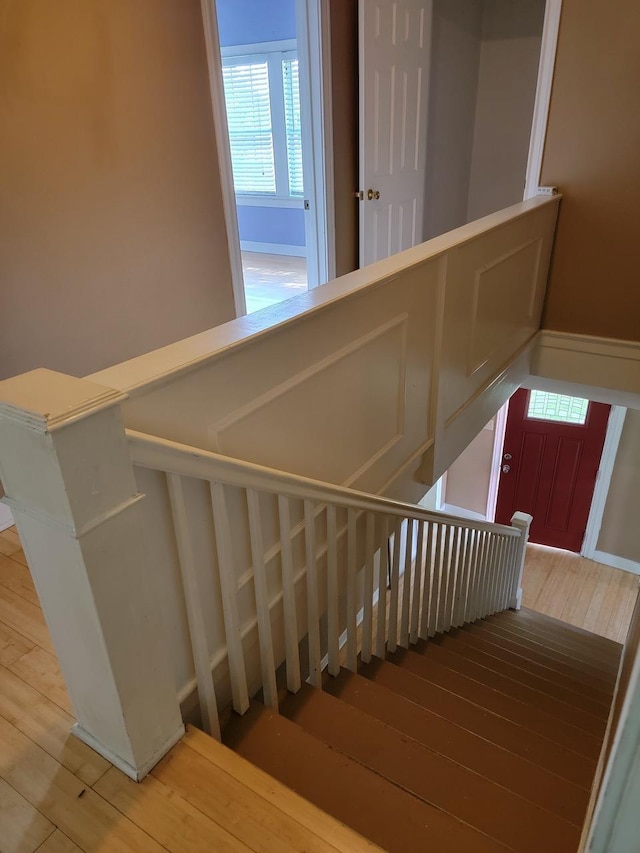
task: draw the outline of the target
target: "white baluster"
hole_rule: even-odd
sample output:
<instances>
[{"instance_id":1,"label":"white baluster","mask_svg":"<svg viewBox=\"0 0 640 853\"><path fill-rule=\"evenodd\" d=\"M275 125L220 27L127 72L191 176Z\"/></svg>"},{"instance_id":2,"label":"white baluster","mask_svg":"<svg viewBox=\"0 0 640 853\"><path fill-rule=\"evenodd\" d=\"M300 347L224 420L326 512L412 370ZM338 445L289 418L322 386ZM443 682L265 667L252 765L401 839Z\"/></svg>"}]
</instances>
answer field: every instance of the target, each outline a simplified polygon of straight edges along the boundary
<instances>
[{"instance_id":1,"label":"white baluster","mask_svg":"<svg viewBox=\"0 0 640 853\"><path fill-rule=\"evenodd\" d=\"M290 507L289 499L279 495L278 500L283 596L286 660L287 687L290 692L295 693L299 691L301 686L301 678L298 639L298 629L291 535Z\"/></svg>"},{"instance_id":2,"label":"white baluster","mask_svg":"<svg viewBox=\"0 0 640 853\"><path fill-rule=\"evenodd\" d=\"M384 660L386 653L387 589L387 582L389 562L389 556L388 552L389 544L389 525L387 517L381 518L381 537L380 558L378 580L378 599L377 622L376 645L376 656Z\"/></svg>"},{"instance_id":3,"label":"white baluster","mask_svg":"<svg viewBox=\"0 0 640 853\"><path fill-rule=\"evenodd\" d=\"M364 663L368 663L371 659L373 638L372 637L373 630L372 611L373 587L375 536L375 517L373 513L367 513L366 522L366 558L364 576L364 591L361 658Z\"/></svg>"},{"instance_id":4,"label":"white baluster","mask_svg":"<svg viewBox=\"0 0 640 853\"><path fill-rule=\"evenodd\" d=\"M468 551L467 542L470 531L466 528L460 529L460 537L458 557L459 563L457 571L457 579L452 614L452 623L453 627L459 627L461 623L462 614L464 610L465 584L466 578L466 568L469 556Z\"/></svg>"},{"instance_id":5,"label":"white baluster","mask_svg":"<svg viewBox=\"0 0 640 853\"><path fill-rule=\"evenodd\" d=\"M426 553L424 565L424 574L419 637L426 640L429 636L431 599L432 593L433 571L433 549L434 525L430 522L425 522L425 533Z\"/></svg>"},{"instance_id":6,"label":"white baluster","mask_svg":"<svg viewBox=\"0 0 640 853\"><path fill-rule=\"evenodd\" d=\"M429 638L436 635L439 617L441 586L442 568L444 541L446 533L446 524L438 524L435 536L435 553L433 569L432 589L430 603L429 628Z\"/></svg>"},{"instance_id":7,"label":"white baluster","mask_svg":"<svg viewBox=\"0 0 640 853\"><path fill-rule=\"evenodd\" d=\"M424 537L424 523L418 520L417 548L414 569L414 576L411 607L410 632L410 643L413 644L417 643L419 636L420 612L422 589L422 579L423 561L422 557Z\"/></svg>"},{"instance_id":8,"label":"white baluster","mask_svg":"<svg viewBox=\"0 0 640 853\"><path fill-rule=\"evenodd\" d=\"M453 618L454 596L456 588L459 583L460 567L459 563L460 557L460 548L461 528L458 526L452 530L452 537L451 552L448 567L447 589L443 621L443 630L446 632L451 629Z\"/></svg>"},{"instance_id":9,"label":"white baluster","mask_svg":"<svg viewBox=\"0 0 640 853\"><path fill-rule=\"evenodd\" d=\"M327 614L328 636L328 671L332 676L336 676L340 673L339 654L339 603L338 580L337 551L337 533L336 510L335 505L327 505Z\"/></svg>"},{"instance_id":10,"label":"white baluster","mask_svg":"<svg viewBox=\"0 0 640 853\"><path fill-rule=\"evenodd\" d=\"M247 500L256 605L262 674L262 683L264 704L276 713L278 709L278 702L269 599L267 584L259 496L255 490L246 489Z\"/></svg>"},{"instance_id":11,"label":"white baluster","mask_svg":"<svg viewBox=\"0 0 640 853\"><path fill-rule=\"evenodd\" d=\"M398 642L398 615L399 593L399 574L401 551L402 520L398 519L395 524L393 543L393 555L391 571L390 607L388 633L388 650L393 653L396 650Z\"/></svg>"},{"instance_id":12,"label":"white baluster","mask_svg":"<svg viewBox=\"0 0 640 853\"><path fill-rule=\"evenodd\" d=\"M321 688L322 683L319 602L318 578L317 572L314 503L305 499L304 506L306 558L308 639L309 657L309 680L314 687Z\"/></svg>"},{"instance_id":13,"label":"white baluster","mask_svg":"<svg viewBox=\"0 0 640 853\"><path fill-rule=\"evenodd\" d=\"M237 586L229 521L223 484L212 481L210 486L218 561L227 649L234 711L243 715L249 707L249 700L245 665L238 613L237 594Z\"/></svg>"},{"instance_id":14,"label":"white baluster","mask_svg":"<svg viewBox=\"0 0 640 853\"><path fill-rule=\"evenodd\" d=\"M348 513L347 569L347 668L353 672L357 672L357 616L356 593L357 559L357 511L349 508Z\"/></svg>"},{"instance_id":15,"label":"white baluster","mask_svg":"<svg viewBox=\"0 0 640 853\"><path fill-rule=\"evenodd\" d=\"M204 614L202 609L203 599L199 587L197 568L193 552L192 543L184 497L182 477L167 473L166 478L172 514L181 575L186 607L189 632L198 689L198 696L203 727L205 731L220 741L221 737L215 690L211 666L211 654L208 643Z\"/></svg>"},{"instance_id":16,"label":"white baluster","mask_svg":"<svg viewBox=\"0 0 640 853\"><path fill-rule=\"evenodd\" d=\"M482 600L484 579L486 571L486 559L489 535L487 531L481 531L478 552L478 560L476 576L476 581L474 593L474 610L473 621L481 618L482 608Z\"/></svg>"},{"instance_id":17,"label":"white baluster","mask_svg":"<svg viewBox=\"0 0 640 853\"><path fill-rule=\"evenodd\" d=\"M414 527L415 523L413 519L406 519L406 537L403 588L401 617L399 643L403 648L409 648L409 625L412 578L412 552Z\"/></svg>"}]
</instances>

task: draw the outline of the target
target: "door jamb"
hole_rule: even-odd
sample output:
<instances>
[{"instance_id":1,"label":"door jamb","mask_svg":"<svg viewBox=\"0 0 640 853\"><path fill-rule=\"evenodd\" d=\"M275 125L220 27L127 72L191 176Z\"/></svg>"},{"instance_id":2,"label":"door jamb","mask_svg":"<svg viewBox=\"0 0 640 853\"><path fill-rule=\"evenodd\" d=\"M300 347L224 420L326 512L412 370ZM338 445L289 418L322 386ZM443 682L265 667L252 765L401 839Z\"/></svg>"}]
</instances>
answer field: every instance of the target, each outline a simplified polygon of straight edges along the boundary
<instances>
[{"instance_id":1,"label":"door jamb","mask_svg":"<svg viewBox=\"0 0 640 853\"><path fill-rule=\"evenodd\" d=\"M558 41L562 4L562 0L546 0L540 56L532 125L525 181L524 200L535 197L541 180L542 164L550 107L551 95Z\"/></svg>"},{"instance_id":2,"label":"door jamb","mask_svg":"<svg viewBox=\"0 0 640 853\"><path fill-rule=\"evenodd\" d=\"M500 478L503 451L509 402L507 401L498 411L495 416L494 427L494 440L486 512L486 520L494 523L497 504L498 490Z\"/></svg>"},{"instance_id":3,"label":"door jamb","mask_svg":"<svg viewBox=\"0 0 640 853\"><path fill-rule=\"evenodd\" d=\"M624 406L612 405L611 409L595 487L581 551L581 556L591 559L596 559L597 544L616 457L627 410Z\"/></svg>"},{"instance_id":4,"label":"door jamb","mask_svg":"<svg viewBox=\"0 0 640 853\"><path fill-rule=\"evenodd\" d=\"M328 0L297 0L298 21L304 21L309 65L311 117L313 196L317 205L312 222L316 232L319 284L335 276L335 248L332 114L330 64L330 25ZM247 314L241 252L224 93L219 34L215 0L201 0L201 6L205 39L224 216L228 242L233 292L236 316Z\"/></svg>"},{"instance_id":5,"label":"door jamb","mask_svg":"<svg viewBox=\"0 0 640 853\"><path fill-rule=\"evenodd\" d=\"M231 270L232 285L236 317L247 314L235 193L233 183L230 146L223 86L221 52L215 0L201 0L201 6L207 58L216 144L225 224Z\"/></svg>"}]
</instances>

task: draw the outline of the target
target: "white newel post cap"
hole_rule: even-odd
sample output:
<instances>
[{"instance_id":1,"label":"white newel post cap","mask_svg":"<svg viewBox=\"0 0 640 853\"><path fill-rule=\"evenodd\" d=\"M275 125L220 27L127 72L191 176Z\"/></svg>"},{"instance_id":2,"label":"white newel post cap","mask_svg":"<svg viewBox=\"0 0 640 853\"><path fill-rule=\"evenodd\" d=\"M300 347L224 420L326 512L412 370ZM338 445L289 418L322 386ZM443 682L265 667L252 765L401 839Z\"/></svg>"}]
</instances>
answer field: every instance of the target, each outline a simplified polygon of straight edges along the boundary
<instances>
[{"instance_id":1,"label":"white newel post cap","mask_svg":"<svg viewBox=\"0 0 640 853\"><path fill-rule=\"evenodd\" d=\"M0 475L5 493L4 502L11 507L78 722L74 732L131 777L141 779L184 732L165 633L156 600L145 548L145 522L130 456L120 406L127 396L122 392L46 369L40 369L0 382Z\"/></svg>"},{"instance_id":2,"label":"white newel post cap","mask_svg":"<svg viewBox=\"0 0 640 853\"><path fill-rule=\"evenodd\" d=\"M528 531L533 520L533 516L529 514L524 512L516 511L512 517L511 521L511 525Z\"/></svg>"}]
</instances>

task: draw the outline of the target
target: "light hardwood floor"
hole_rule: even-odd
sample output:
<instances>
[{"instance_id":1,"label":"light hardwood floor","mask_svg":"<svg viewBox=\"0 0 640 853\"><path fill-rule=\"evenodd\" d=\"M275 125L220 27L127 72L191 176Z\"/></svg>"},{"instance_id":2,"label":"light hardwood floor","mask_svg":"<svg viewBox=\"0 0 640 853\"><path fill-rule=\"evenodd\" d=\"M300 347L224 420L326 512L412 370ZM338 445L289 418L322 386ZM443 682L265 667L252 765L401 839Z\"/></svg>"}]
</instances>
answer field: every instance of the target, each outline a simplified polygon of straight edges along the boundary
<instances>
[{"instance_id":1,"label":"light hardwood floor","mask_svg":"<svg viewBox=\"0 0 640 853\"><path fill-rule=\"evenodd\" d=\"M0 533L0 853L68 853L104 851L174 851L178 853L203 853L211 851L343 851L374 851L372 846L223 747L192 729L143 783L137 786L92 750L69 734L73 720L69 701L16 531L12 529ZM624 639L637 591L638 577L552 550L529 545L524 581L524 605L620 641Z\"/></svg>"},{"instance_id":2,"label":"light hardwood floor","mask_svg":"<svg viewBox=\"0 0 640 853\"><path fill-rule=\"evenodd\" d=\"M313 853L375 853L377 848L231 751L192 728L143 782L137 785L71 734L71 707L17 535L12 529L0 533L0 853L112 853L214 853L309 851Z\"/></svg>"},{"instance_id":3,"label":"light hardwood floor","mask_svg":"<svg viewBox=\"0 0 640 853\"><path fill-rule=\"evenodd\" d=\"M544 546L529 544L527 548L527 554L523 579L523 602L524 606L624 644L638 590L640 578L636 575L589 560L572 553Z\"/></svg>"},{"instance_id":4,"label":"light hardwood floor","mask_svg":"<svg viewBox=\"0 0 640 853\"><path fill-rule=\"evenodd\" d=\"M307 258L252 252L242 252L242 258L245 295L248 314L298 295L307 291Z\"/></svg>"}]
</instances>

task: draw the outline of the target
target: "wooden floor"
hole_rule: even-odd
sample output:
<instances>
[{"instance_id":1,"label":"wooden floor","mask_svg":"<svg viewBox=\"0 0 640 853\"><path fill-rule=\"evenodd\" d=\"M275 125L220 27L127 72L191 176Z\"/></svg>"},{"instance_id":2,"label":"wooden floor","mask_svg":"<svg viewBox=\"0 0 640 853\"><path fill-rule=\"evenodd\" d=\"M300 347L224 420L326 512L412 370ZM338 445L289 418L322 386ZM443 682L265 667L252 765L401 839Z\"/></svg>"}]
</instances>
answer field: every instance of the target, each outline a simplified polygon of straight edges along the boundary
<instances>
[{"instance_id":1,"label":"wooden floor","mask_svg":"<svg viewBox=\"0 0 640 853\"><path fill-rule=\"evenodd\" d=\"M250 313L291 298L307 291L307 258L252 252L242 252L243 275L247 310Z\"/></svg>"},{"instance_id":2,"label":"wooden floor","mask_svg":"<svg viewBox=\"0 0 640 853\"><path fill-rule=\"evenodd\" d=\"M74 722L70 705L17 534L12 530L0 532L0 853L94 853L101 851L124 853L219 853L306 851L314 853L373 853L377 848L204 734L192 729L141 784L136 784L68 732Z\"/></svg>"},{"instance_id":3,"label":"wooden floor","mask_svg":"<svg viewBox=\"0 0 640 853\"><path fill-rule=\"evenodd\" d=\"M529 544L527 548L527 555L523 580L523 605L576 626L624 644L638 590L640 579L637 575L582 558L576 554L544 546Z\"/></svg>"},{"instance_id":4,"label":"wooden floor","mask_svg":"<svg viewBox=\"0 0 640 853\"><path fill-rule=\"evenodd\" d=\"M68 733L73 723L70 704L16 532L12 529L0 533L0 853L64 853L104 851L170 851L193 853L208 851L348 851L374 849L349 831L260 773L234 754L192 730L140 786L130 781L93 751ZM529 545L524 582L524 605L623 642L637 590L638 577L560 552Z\"/></svg>"}]
</instances>

